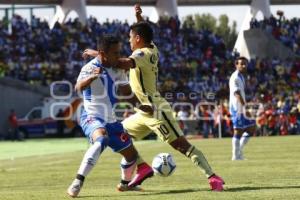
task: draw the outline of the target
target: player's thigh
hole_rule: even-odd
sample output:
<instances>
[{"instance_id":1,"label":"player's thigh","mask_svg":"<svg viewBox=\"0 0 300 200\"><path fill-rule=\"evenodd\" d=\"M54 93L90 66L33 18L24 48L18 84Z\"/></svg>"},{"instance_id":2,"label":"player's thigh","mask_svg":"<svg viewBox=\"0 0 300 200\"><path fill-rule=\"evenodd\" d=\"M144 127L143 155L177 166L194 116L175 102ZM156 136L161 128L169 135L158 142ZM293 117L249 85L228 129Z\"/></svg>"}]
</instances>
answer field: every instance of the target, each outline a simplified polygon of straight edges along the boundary
<instances>
[{"instance_id":1,"label":"player's thigh","mask_svg":"<svg viewBox=\"0 0 300 200\"><path fill-rule=\"evenodd\" d=\"M151 129L150 129L146 126L145 121L148 119L144 115L137 112L124 120L122 122L124 128L128 133L130 136L138 140L143 138L150 134L151 133Z\"/></svg>"},{"instance_id":2,"label":"player's thigh","mask_svg":"<svg viewBox=\"0 0 300 200\"><path fill-rule=\"evenodd\" d=\"M234 130L238 130L235 132L240 132L239 130L245 129L244 128L244 118L242 114L239 114L233 113L232 112L231 117L233 128Z\"/></svg>"},{"instance_id":3,"label":"player's thigh","mask_svg":"<svg viewBox=\"0 0 300 200\"><path fill-rule=\"evenodd\" d=\"M106 128L109 139L108 146L115 152L121 152L131 147L132 146L132 142L131 138L127 132L128 131L125 131L121 123L120 122L116 122L114 123L110 123L106 124ZM131 149L127 150L130 151L130 150Z\"/></svg>"},{"instance_id":4,"label":"player's thigh","mask_svg":"<svg viewBox=\"0 0 300 200\"><path fill-rule=\"evenodd\" d=\"M103 136L107 137L107 133L105 128L96 128L98 129L94 130L91 136L92 141L95 142L99 137L103 137Z\"/></svg>"},{"instance_id":5,"label":"player's thigh","mask_svg":"<svg viewBox=\"0 0 300 200\"><path fill-rule=\"evenodd\" d=\"M92 143L99 137L103 136L107 134L106 131L105 124L100 120L96 118L87 118L89 119L82 120L80 123L80 124L85 135L89 140L90 143Z\"/></svg>"},{"instance_id":6,"label":"player's thigh","mask_svg":"<svg viewBox=\"0 0 300 200\"><path fill-rule=\"evenodd\" d=\"M174 141L178 138L184 135L180 128L178 123L173 116L172 112L162 110L157 115L153 117L148 119L146 122L147 126L154 132L155 132L158 137L165 142L170 143Z\"/></svg>"}]
</instances>

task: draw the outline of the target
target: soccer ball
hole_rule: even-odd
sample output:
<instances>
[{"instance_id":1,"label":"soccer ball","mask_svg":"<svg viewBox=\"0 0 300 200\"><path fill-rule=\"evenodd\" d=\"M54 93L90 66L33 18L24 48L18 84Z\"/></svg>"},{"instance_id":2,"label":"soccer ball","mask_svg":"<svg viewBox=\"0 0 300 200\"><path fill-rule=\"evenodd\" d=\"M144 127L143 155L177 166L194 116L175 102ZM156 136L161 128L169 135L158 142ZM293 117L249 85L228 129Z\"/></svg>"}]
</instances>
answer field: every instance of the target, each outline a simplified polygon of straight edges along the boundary
<instances>
[{"instance_id":1,"label":"soccer ball","mask_svg":"<svg viewBox=\"0 0 300 200\"><path fill-rule=\"evenodd\" d=\"M165 177L169 176L175 171L176 165L173 158L171 154L167 153L161 153L154 157L154 158L152 162L152 167L156 175L162 176Z\"/></svg>"}]
</instances>

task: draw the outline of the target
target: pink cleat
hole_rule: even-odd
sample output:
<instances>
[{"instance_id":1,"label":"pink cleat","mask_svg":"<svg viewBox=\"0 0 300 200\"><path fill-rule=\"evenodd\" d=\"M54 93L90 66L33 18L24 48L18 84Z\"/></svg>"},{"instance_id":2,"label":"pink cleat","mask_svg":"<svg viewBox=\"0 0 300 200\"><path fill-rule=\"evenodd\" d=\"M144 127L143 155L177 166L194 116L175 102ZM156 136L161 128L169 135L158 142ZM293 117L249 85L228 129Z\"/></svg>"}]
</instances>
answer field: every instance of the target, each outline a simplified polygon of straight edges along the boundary
<instances>
[{"instance_id":1,"label":"pink cleat","mask_svg":"<svg viewBox=\"0 0 300 200\"><path fill-rule=\"evenodd\" d=\"M209 178L209 183L212 191L223 191L223 186L225 183L222 178L216 175L214 175Z\"/></svg>"},{"instance_id":2,"label":"pink cleat","mask_svg":"<svg viewBox=\"0 0 300 200\"><path fill-rule=\"evenodd\" d=\"M135 176L132 181L127 185L130 187L136 187L138 185L142 184L143 181L148 178L152 177L154 173L152 168L146 163L142 163L137 166L137 172Z\"/></svg>"}]
</instances>

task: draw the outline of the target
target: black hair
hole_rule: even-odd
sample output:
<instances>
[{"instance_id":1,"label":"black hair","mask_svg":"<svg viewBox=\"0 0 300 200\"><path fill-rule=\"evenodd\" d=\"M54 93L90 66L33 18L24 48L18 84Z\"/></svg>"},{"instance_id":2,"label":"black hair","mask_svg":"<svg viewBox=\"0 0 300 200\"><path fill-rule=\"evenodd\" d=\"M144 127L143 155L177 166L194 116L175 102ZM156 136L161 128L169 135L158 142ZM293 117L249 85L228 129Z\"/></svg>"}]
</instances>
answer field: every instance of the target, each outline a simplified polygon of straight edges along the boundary
<instances>
[{"instance_id":1,"label":"black hair","mask_svg":"<svg viewBox=\"0 0 300 200\"><path fill-rule=\"evenodd\" d=\"M235 64L239 64L238 63L239 60L246 61L247 65L248 63L248 59L246 57L240 56L242 57L237 57L235 60Z\"/></svg>"},{"instance_id":2,"label":"black hair","mask_svg":"<svg viewBox=\"0 0 300 200\"><path fill-rule=\"evenodd\" d=\"M111 46L116 44L120 43L120 40L115 35L107 34L108 35L103 35L100 40L98 44L98 51L102 51L107 52Z\"/></svg>"},{"instance_id":3,"label":"black hair","mask_svg":"<svg viewBox=\"0 0 300 200\"><path fill-rule=\"evenodd\" d=\"M145 43L151 43L151 42L153 39L153 31L150 25L146 22L142 21L143 22L139 22L134 24L130 26L130 30L134 31L136 34L143 38Z\"/></svg>"}]
</instances>

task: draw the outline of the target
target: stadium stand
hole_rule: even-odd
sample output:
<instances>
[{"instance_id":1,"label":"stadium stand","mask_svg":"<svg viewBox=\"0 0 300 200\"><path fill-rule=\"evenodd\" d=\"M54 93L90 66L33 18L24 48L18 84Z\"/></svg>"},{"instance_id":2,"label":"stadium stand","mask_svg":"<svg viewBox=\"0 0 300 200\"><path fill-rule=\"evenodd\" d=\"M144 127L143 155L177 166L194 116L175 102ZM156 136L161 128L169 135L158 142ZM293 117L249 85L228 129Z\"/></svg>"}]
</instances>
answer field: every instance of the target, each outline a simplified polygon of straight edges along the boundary
<instances>
[{"instance_id":1,"label":"stadium stand","mask_svg":"<svg viewBox=\"0 0 300 200\"><path fill-rule=\"evenodd\" d=\"M57 23L51 31L49 28L48 23L37 18L33 18L31 26L22 16L14 15L12 21L12 32L8 31L4 21L0 21L0 77L10 77L34 84L47 86L52 82L58 80L68 80L73 83L85 61L81 57L82 51L86 48L96 49L96 42L105 33L111 33L118 34L123 42L123 55L130 55L130 48L128 42L129 23L115 20L100 23L94 18L89 18L86 26L82 26L77 19L68 21L62 25ZM176 18L160 19L158 23L151 23L156 35L155 42L160 49L160 73L159 86L162 94L171 102L190 102L194 105L200 102L209 100L202 91L214 93L216 98L211 100L220 104L223 109L222 115L224 132L231 133L228 112L228 83L229 75L234 71L233 62L235 56L226 47L222 38L207 30L198 31L184 25ZM277 58L267 59L257 57L250 60L247 82L249 88L248 95L256 97L251 101L264 105L260 110L258 120L259 134L263 135L276 134L286 135L288 129L290 133L300 133L300 92L294 88L300 88L300 59L281 60ZM293 48L295 52L299 55L299 33L295 30L299 23L299 19L285 20L273 18L259 22L254 19L251 23L252 28L263 28L282 41L288 46ZM201 115L210 116L212 120L208 123L199 121L198 125L201 133L211 134L217 124L214 119L215 114L211 106L202 106L198 111ZM182 110L188 119L195 119L195 111L187 107L183 108L179 107L177 111Z\"/></svg>"},{"instance_id":2,"label":"stadium stand","mask_svg":"<svg viewBox=\"0 0 300 200\"><path fill-rule=\"evenodd\" d=\"M296 54L300 56L300 24L300 19L298 18L286 19L283 12L279 11L277 13L277 19L276 17L272 15L269 19L266 19L259 21L253 18L249 26L253 29L254 28L259 28L270 34L275 38L280 41L286 46L293 50Z\"/></svg>"}]
</instances>

